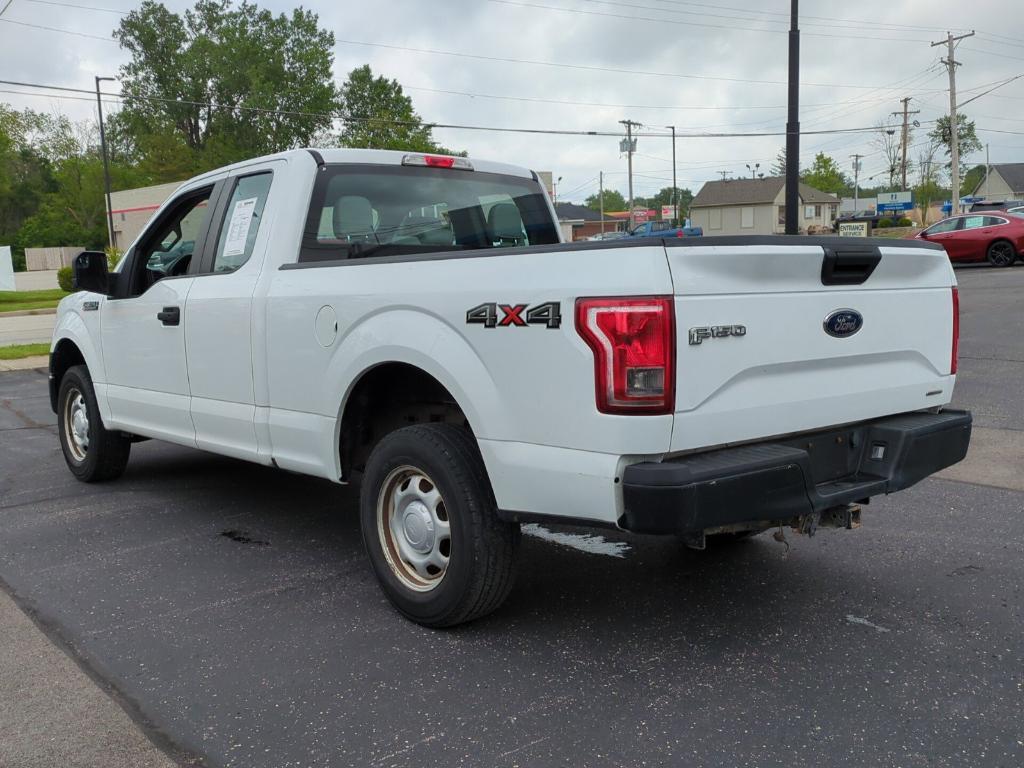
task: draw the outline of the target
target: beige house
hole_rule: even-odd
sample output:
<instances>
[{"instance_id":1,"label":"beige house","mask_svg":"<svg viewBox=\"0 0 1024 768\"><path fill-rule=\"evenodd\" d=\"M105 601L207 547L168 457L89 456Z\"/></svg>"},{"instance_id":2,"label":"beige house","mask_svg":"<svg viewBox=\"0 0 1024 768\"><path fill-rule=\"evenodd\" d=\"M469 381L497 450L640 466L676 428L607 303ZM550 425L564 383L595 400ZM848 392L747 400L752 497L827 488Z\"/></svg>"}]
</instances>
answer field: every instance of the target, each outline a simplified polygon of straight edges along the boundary
<instances>
[{"instance_id":1,"label":"beige house","mask_svg":"<svg viewBox=\"0 0 1024 768\"><path fill-rule=\"evenodd\" d=\"M124 251L141 232L159 207L169 198L182 182L174 182L154 186L111 192L111 206L114 234L114 245Z\"/></svg>"},{"instance_id":2,"label":"beige house","mask_svg":"<svg viewBox=\"0 0 1024 768\"><path fill-rule=\"evenodd\" d=\"M781 177L767 177L758 179L730 179L705 183L690 205L690 217L692 225L702 227L704 235L781 234L785 232L785 179ZM801 232L831 230L840 202L838 198L801 183L799 187L800 203L798 222Z\"/></svg>"},{"instance_id":3,"label":"beige house","mask_svg":"<svg viewBox=\"0 0 1024 768\"><path fill-rule=\"evenodd\" d=\"M998 201L1011 200L1024 200L1024 163L1010 163L1006 164L993 164L989 166L989 172L987 182L983 179L971 194L983 197L988 200Z\"/></svg>"}]
</instances>

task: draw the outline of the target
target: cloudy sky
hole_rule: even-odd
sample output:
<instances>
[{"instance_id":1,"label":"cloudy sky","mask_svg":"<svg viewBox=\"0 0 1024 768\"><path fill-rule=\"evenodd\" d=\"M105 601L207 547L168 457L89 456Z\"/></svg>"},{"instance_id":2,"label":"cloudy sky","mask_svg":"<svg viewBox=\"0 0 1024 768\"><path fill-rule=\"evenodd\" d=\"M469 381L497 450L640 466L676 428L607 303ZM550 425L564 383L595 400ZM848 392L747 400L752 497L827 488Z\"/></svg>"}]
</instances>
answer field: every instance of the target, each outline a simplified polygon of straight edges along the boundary
<instances>
[{"instance_id":1,"label":"cloudy sky","mask_svg":"<svg viewBox=\"0 0 1024 768\"><path fill-rule=\"evenodd\" d=\"M308 4L337 38L334 75L340 84L348 71L364 63L404 84L422 118L434 122L499 127L615 132L626 117L644 124L641 133L666 134L665 126L675 124L680 134L781 132L785 127L788 3L729 0L729 4L654 0L313 0ZM929 46L946 32L978 31L958 47L960 102L1024 71L1024 16L996 3L967 4L948 0L892 0L858 3L804 0L801 21L801 121L804 132L869 127L901 108L899 99L909 95L923 125L911 143L911 157L934 118L948 111L947 75L939 60L946 50ZM95 74L113 75L126 59L115 42L80 35L108 36L122 13L135 7L128 0L12 0L0 17L0 70L8 80L89 88ZM560 175L559 200L579 200L596 191L598 171L605 172L606 186L626 191L626 163L613 136L566 136L438 129L434 135L447 146L469 150L470 155L507 161ZM768 170L784 140L783 136L677 139L678 184L696 191L705 180L747 174L746 164ZM1024 161L1024 76L965 107L996 162ZM869 133L804 135L800 151L803 165L824 150L849 169L851 153L864 154L862 178L882 173L885 164ZM640 137L635 162L635 193L648 195L671 183L671 141L665 136ZM6 93L0 96L17 107L62 111L77 119L94 115L90 102ZM280 0L260 2L278 12L291 9ZM182 0L170 0L166 6L180 13L188 4ZM984 163L983 152L970 159Z\"/></svg>"}]
</instances>

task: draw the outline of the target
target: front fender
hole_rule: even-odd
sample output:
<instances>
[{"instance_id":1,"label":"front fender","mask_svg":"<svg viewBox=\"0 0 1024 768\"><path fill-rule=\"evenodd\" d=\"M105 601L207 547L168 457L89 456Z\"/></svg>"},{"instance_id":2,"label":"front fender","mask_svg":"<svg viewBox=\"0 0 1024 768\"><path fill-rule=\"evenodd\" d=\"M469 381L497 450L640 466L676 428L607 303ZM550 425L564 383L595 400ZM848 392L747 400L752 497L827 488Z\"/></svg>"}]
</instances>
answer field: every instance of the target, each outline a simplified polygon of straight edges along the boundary
<instances>
[{"instance_id":1,"label":"front fender","mask_svg":"<svg viewBox=\"0 0 1024 768\"><path fill-rule=\"evenodd\" d=\"M102 300L94 295L82 293L65 298L59 307L59 312L50 345L52 378L52 356L62 341L67 341L75 345L81 354L94 384L100 413L104 420L110 417L106 396L105 387L106 376L101 347L97 341L99 330L99 311L86 311L82 309L84 302ZM60 381L52 381L51 388L58 388Z\"/></svg>"}]
</instances>

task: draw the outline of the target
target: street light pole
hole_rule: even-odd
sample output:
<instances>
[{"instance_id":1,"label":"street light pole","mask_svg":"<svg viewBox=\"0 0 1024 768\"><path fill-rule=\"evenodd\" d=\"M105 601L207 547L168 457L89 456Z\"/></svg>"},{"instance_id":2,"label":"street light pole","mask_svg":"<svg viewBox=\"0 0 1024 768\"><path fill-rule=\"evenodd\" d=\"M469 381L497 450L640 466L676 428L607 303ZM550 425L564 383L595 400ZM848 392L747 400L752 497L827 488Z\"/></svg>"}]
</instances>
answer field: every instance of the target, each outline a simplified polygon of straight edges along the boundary
<instances>
[{"instance_id":1,"label":"street light pole","mask_svg":"<svg viewBox=\"0 0 1024 768\"><path fill-rule=\"evenodd\" d=\"M800 133L799 112L799 48L800 36L798 24L798 0L791 0L791 26L789 32L788 69L788 113L786 129L785 225L785 234L790 235L799 234L798 218Z\"/></svg>"},{"instance_id":2,"label":"street light pole","mask_svg":"<svg viewBox=\"0 0 1024 768\"><path fill-rule=\"evenodd\" d=\"M115 248L115 244L111 197L111 187L108 154L105 136L105 131L102 108L100 85L100 81L114 81L116 78L95 76L95 80L102 158L103 162L108 235L108 241L111 249Z\"/></svg>"},{"instance_id":3,"label":"street light pole","mask_svg":"<svg viewBox=\"0 0 1024 768\"><path fill-rule=\"evenodd\" d=\"M673 174L672 181L672 194L671 198L673 214L672 219L672 226L676 226L678 221L678 203L677 190L676 167L676 127L673 125L667 127L672 131L672 170Z\"/></svg>"}]
</instances>

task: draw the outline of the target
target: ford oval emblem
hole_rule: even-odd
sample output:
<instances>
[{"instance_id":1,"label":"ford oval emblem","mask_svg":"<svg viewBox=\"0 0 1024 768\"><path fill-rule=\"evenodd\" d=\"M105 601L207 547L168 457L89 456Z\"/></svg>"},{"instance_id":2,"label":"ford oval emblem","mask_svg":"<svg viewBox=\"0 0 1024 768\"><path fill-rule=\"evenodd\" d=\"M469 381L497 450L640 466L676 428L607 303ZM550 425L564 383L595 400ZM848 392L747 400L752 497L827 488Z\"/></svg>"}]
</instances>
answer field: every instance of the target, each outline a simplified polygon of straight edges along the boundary
<instances>
[{"instance_id":1,"label":"ford oval emblem","mask_svg":"<svg viewBox=\"0 0 1024 768\"><path fill-rule=\"evenodd\" d=\"M863 316L858 312L851 309L839 309L830 313L825 319L823 325L825 332L831 336L838 338L845 338L855 334L863 327Z\"/></svg>"}]
</instances>

